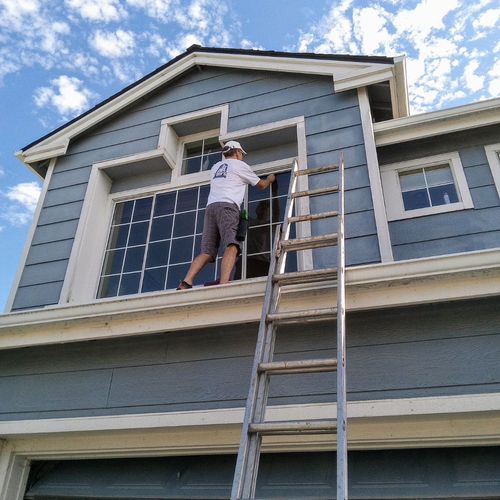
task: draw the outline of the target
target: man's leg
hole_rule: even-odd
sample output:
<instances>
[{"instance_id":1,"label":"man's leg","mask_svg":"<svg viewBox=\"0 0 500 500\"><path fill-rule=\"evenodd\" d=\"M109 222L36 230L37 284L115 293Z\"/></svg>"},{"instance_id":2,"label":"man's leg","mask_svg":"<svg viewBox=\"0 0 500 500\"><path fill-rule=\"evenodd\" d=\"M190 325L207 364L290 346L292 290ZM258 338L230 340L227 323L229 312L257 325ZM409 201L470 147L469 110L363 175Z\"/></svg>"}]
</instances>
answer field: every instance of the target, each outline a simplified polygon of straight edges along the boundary
<instances>
[{"instance_id":1,"label":"man's leg","mask_svg":"<svg viewBox=\"0 0 500 500\"><path fill-rule=\"evenodd\" d=\"M220 284L224 284L229 282L232 270L233 270L239 250L235 244L229 244L224 252L221 264Z\"/></svg>"},{"instance_id":2,"label":"man's leg","mask_svg":"<svg viewBox=\"0 0 500 500\"><path fill-rule=\"evenodd\" d=\"M194 259L183 281L184 281L190 285L192 285L195 278L198 273L202 270L205 265L214 260L210 255L205 253L201 253Z\"/></svg>"}]
</instances>

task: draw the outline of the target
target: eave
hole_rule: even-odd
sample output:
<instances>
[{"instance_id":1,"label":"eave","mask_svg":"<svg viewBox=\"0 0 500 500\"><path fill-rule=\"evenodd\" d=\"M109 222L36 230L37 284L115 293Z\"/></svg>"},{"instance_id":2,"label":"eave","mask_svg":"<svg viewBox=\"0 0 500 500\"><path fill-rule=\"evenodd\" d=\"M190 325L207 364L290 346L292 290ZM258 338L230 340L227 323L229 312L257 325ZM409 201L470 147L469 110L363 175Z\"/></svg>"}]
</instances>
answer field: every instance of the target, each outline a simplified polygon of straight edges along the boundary
<instances>
[{"instance_id":1,"label":"eave","mask_svg":"<svg viewBox=\"0 0 500 500\"><path fill-rule=\"evenodd\" d=\"M125 89L99 104L92 109L51 133L20 150L16 155L21 161L29 166L33 163L65 154L71 140L104 120L117 113L156 89L181 75L195 66L211 66L268 71L275 71L328 76L332 78L336 91L342 91L362 86L389 80L393 89L393 95L406 95L406 81L401 69L404 65L404 59L399 58L395 60L391 58L351 56L331 56L319 54L291 54L275 52L226 49L212 49L201 47L194 47ZM398 116L407 114L407 107L398 101L397 110Z\"/></svg>"},{"instance_id":2,"label":"eave","mask_svg":"<svg viewBox=\"0 0 500 500\"><path fill-rule=\"evenodd\" d=\"M52 306L43 309L23 311L0 316L0 349L113 338L224 325L259 322L265 285L265 278L236 282L228 286L200 287L182 293L171 291L128 297L99 300L89 304ZM498 295L500 290L500 249L489 250L347 268L346 276L346 303L348 312L407 306L437 302L480 298ZM330 282L311 287L296 285L283 295L283 310L302 310L308 307L330 307L335 285Z\"/></svg>"},{"instance_id":3,"label":"eave","mask_svg":"<svg viewBox=\"0 0 500 500\"><path fill-rule=\"evenodd\" d=\"M436 111L374 123L374 130L376 145L381 146L411 141L433 136L456 132L500 123L500 98L486 100L443 110Z\"/></svg>"}]
</instances>

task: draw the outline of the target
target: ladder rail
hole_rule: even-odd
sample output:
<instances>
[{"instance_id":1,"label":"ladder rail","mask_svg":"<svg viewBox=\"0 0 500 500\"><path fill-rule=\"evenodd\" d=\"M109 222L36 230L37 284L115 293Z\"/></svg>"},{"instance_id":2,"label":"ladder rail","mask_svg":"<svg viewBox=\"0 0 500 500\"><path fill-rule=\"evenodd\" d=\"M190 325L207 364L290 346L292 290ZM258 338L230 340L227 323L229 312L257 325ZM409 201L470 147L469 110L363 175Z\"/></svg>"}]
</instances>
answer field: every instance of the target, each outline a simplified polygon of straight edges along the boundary
<instances>
[{"instance_id":1,"label":"ladder rail","mask_svg":"<svg viewBox=\"0 0 500 500\"><path fill-rule=\"evenodd\" d=\"M344 163L343 154L341 154L338 177L339 193L338 197L339 205L337 255L337 358L338 362L337 371L337 489L337 500L347 500L348 496L347 453L347 412L346 383L346 351L345 328L345 210L344 181Z\"/></svg>"},{"instance_id":2,"label":"ladder rail","mask_svg":"<svg viewBox=\"0 0 500 500\"><path fill-rule=\"evenodd\" d=\"M273 277L277 269L284 268L284 255L278 256L279 243L282 237L287 238L290 230L290 225L288 221L293 212L294 201L290 196L287 201L282 232L278 224L276 228L272 256L269 269L258 335L257 342L245 412L231 495L231 500L236 500L242 498L253 498L255 493L261 438L258 434L250 435L250 426L252 422L260 422L264 420L265 406L264 402L267 398L269 383L268 377L258 370L259 364L267 362L271 362L275 336L274 325L267 323L266 318L271 312L272 305L277 303L279 287L273 287ZM289 192L293 191L297 184L297 177L293 174L298 168L298 164L295 160L290 180ZM247 469L253 470L253 474L244 474ZM254 463L250 464L252 457L256 457ZM256 413L260 409L259 415Z\"/></svg>"}]
</instances>

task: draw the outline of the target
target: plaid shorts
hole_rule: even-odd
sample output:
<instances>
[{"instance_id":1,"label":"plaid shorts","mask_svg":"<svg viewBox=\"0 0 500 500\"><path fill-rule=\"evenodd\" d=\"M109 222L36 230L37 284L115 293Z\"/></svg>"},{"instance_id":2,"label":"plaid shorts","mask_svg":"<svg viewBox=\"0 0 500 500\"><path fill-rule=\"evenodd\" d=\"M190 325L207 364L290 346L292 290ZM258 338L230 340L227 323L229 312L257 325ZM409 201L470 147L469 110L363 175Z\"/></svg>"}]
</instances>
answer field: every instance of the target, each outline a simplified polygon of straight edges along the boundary
<instances>
[{"instance_id":1,"label":"plaid shorts","mask_svg":"<svg viewBox=\"0 0 500 500\"><path fill-rule=\"evenodd\" d=\"M220 245L224 249L231 245L235 245L238 249L238 255L241 251L240 244L236 239L236 234L240 218L240 210L235 204L224 202L216 202L207 205L204 221L204 225L201 243L201 252L209 255L215 260Z\"/></svg>"}]
</instances>

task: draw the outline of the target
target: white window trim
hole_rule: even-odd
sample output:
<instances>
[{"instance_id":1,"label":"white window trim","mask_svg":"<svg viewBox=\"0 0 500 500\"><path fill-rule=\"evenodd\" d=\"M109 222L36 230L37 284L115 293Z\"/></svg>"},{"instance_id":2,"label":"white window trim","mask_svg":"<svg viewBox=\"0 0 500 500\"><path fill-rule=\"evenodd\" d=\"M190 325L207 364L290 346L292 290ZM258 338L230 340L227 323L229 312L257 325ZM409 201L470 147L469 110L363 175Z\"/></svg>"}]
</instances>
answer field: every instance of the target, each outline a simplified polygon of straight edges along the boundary
<instances>
[{"instance_id":1,"label":"white window trim","mask_svg":"<svg viewBox=\"0 0 500 500\"><path fill-rule=\"evenodd\" d=\"M407 161L384 165L380 167L382 183L384 191L387 219L391 221L407 219L435 214L460 210L469 209L474 207L460 158L457 152L430 156ZM402 194L399 179L399 172L418 168L433 167L431 166L448 163L451 170L459 198L458 202L444 205L434 206L418 209L406 211L404 208Z\"/></svg>"},{"instance_id":2,"label":"white window trim","mask_svg":"<svg viewBox=\"0 0 500 500\"><path fill-rule=\"evenodd\" d=\"M93 165L79 223L64 282L61 293L59 304L73 303L89 303L106 299L96 299L102 265L114 204L131 198L150 195L162 191L177 190L200 185L209 182L210 171L180 175L183 141L218 132L217 130L206 131L179 139L170 125L214 114L221 114L221 125L219 141L228 140L227 127L228 106L224 105L163 120L157 149L97 163ZM114 193L110 193L112 182L106 173L107 169L121 164L125 164L162 154L173 167L171 181L151 186ZM295 126L297 130L297 140L299 168L306 168L306 148L304 116L231 132L230 137L248 137L264 132ZM252 167L258 175L264 175L272 171L283 170L291 166L296 158L286 158ZM312 252L303 252L298 264L298 269L312 269ZM304 223L297 231L298 238L308 236L309 227ZM175 154L173 147L167 153L166 141L169 134L173 141L175 133ZM298 206L300 213L305 213L303 206ZM94 245L87 245L91 240Z\"/></svg>"},{"instance_id":3,"label":"white window trim","mask_svg":"<svg viewBox=\"0 0 500 500\"><path fill-rule=\"evenodd\" d=\"M486 145L485 150L488 161L497 191L499 198L500 196L500 143L495 143L497 144Z\"/></svg>"}]
</instances>

